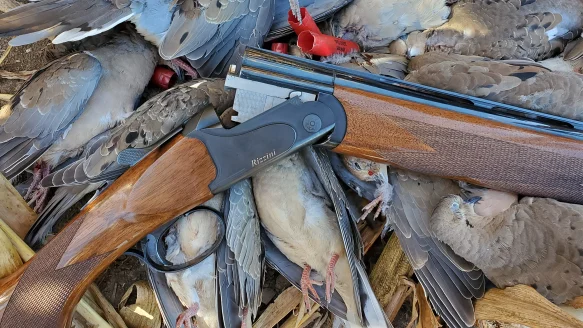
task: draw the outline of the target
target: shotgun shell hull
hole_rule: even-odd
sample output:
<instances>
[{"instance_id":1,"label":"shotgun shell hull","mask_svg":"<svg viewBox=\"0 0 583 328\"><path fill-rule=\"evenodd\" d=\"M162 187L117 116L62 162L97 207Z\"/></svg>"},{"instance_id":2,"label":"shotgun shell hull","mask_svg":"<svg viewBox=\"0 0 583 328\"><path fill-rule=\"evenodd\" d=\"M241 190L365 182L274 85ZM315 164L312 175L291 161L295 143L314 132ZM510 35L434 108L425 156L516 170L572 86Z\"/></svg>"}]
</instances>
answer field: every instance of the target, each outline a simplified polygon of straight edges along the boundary
<instances>
[{"instance_id":1,"label":"shotgun shell hull","mask_svg":"<svg viewBox=\"0 0 583 328\"><path fill-rule=\"evenodd\" d=\"M298 35L305 31L309 31L320 34L322 33L311 16L305 7L300 8L300 12L302 20L301 25L293 14L291 10L288 11L288 22L296 34Z\"/></svg>"},{"instance_id":2,"label":"shotgun shell hull","mask_svg":"<svg viewBox=\"0 0 583 328\"><path fill-rule=\"evenodd\" d=\"M299 47L304 53L326 57L335 54L346 54L360 50L358 45L354 42L346 40L323 34L316 33L309 31L303 31L298 37L298 41L297 43Z\"/></svg>"},{"instance_id":3,"label":"shotgun shell hull","mask_svg":"<svg viewBox=\"0 0 583 328\"><path fill-rule=\"evenodd\" d=\"M157 66L155 69L151 79L151 83L165 90L171 87L176 83L177 77L176 73L172 70L162 66Z\"/></svg>"},{"instance_id":4,"label":"shotgun shell hull","mask_svg":"<svg viewBox=\"0 0 583 328\"><path fill-rule=\"evenodd\" d=\"M271 49L272 51L284 54L288 54L289 52L289 47L287 43L279 43L275 42L271 44Z\"/></svg>"}]
</instances>

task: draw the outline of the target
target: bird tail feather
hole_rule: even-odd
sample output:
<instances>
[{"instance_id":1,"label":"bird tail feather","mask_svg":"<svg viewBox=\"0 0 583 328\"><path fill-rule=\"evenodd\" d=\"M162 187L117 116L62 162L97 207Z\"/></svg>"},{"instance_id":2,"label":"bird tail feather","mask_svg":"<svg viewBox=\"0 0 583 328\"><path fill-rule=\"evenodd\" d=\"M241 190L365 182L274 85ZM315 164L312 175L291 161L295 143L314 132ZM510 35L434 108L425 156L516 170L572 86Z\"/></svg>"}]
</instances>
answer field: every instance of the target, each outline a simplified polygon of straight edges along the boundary
<instances>
[{"instance_id":1,"label":"bird tail feather","mask_svg":"<svg viewBox=\"0 0 583 328\"><path fill-rule=\"evenodd\" d=\"M14 46L33 43L44 38L55 37L54 43L60 43L79 40L91 35L95 35L111 28L131 18L134 14L129 7L118 8L113 1L103 0L47 0L26 4L0 15L0 37L17 36L9 42Z\"/></svg>"}]
</instances>

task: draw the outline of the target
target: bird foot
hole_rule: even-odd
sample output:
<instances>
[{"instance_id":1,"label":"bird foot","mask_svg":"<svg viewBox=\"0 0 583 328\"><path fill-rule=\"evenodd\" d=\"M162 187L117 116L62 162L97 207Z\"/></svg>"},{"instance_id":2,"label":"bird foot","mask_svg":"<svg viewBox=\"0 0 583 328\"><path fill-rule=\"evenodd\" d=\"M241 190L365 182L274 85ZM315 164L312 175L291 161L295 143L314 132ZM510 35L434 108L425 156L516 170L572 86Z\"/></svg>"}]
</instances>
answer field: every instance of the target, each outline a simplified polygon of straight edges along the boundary
<instances>
[{"instance_id":1,"label":"bird foot","mask_svg":"<svg viewBox=\"0 0 583 328\"><path fill-rule=\"evenodd\" d=\"M191 76L194 79L198 78L198 74L194 68L183 60L179 58L175 58L170 61L177 66L185 71L187 75Z\"/></svg>"},{"instance_id":2,"label":"bird foot","mask_svg":"<svg viewBox=\"0 0 583 328\"><path fill-rule=\"evenodd\" d=\"M196 318L197 313L199 309L199 304L195 303L179 315L176 322L176 328L179 328L183 326L186 328L195 328L197 327L196 323L193 323L193 318L197 319Z\"/></svg>"},{"instance_id":3,"label":"bird foot","mask_svg":"<svg viewBox=\"0 0 583 328\"><path fill-rule=\"evenodd\" d=\"M331 258L329 263L328 265L326 277L326 297L327 303L331 302L332 295L334 292L336 279L336 275L334 271L335 267L336 264L339 258L339 254L334 254Z\"/></svg>"},{"instance_id":4,"label":"bird foot","mask_svg":"<svg viewBox=\"0 0 583 328\"><path fill-rule=\"evenodd\" d=\"M43 209L45 207L48 194L48 188L41 186L41 182L44 178L50 174L50 169L49 165L45 162L41 161L34 166L33 173L33 180L24 198L28 203L31 207L34 203L34 212L40 213Z\"/></svg>"},{"instance_id":5,"label":"bird foot","mask_svg":"<svg viewBox=\"0 0 583 328\"><path fill-rule=\"evenodd\" d=\"M359 221L364 220L376 207L376 211L374 215L374 219L375 219L381 214L382 206L382 202L384 198L384 194L381 194L362 209L363 213L359 219Z\"/></svg>"},{"instance_id":6,"label":"bird foot","mask_svg":"<svg viewBox=\"0 0 583 328\"><path fill-rule=\"evenodd\" d=\"M304 264L304 269L302 275L300 284L303 296L304 303L308 312L311 310L311 306L309 298L309 292L311 292L318 302L320 300L318 295L316 291L312 285L320 285L323 283L321 282L310 279L311 268L308 264Z\"/></svg>"}]
</instances>

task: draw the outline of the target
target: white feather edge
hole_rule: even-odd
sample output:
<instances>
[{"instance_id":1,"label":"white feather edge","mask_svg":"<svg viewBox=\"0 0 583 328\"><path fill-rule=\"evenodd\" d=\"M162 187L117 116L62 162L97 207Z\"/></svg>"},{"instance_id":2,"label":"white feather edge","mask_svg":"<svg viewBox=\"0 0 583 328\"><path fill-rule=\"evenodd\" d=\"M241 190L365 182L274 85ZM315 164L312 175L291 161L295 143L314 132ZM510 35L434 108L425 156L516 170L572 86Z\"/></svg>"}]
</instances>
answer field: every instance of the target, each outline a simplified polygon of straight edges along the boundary
<instances>
[{"instance_id":1,"label":"white feather edge","mask_svg":"<svg viewBox=\"0 0 583 328\"><path fill-rule=\"evenodd\" d=\"M52 42L54 44L58 44L66 42L74 41L78 41L90 36L93 36L99 34L112 28L119 24L128 20L136 14L132 12L127 15L120 17L120 20L112 21L100 28L87 31L82 31L78 28L72 29L59 34Z\"/></svg>"}]
</instances>

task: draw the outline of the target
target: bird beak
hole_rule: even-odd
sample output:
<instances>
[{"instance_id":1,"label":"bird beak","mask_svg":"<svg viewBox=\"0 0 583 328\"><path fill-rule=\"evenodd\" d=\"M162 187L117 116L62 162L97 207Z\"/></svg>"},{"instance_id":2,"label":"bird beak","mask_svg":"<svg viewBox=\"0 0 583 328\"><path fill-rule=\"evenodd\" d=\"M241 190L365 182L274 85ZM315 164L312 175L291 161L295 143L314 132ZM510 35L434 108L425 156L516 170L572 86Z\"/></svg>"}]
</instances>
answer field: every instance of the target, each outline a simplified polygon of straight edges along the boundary
<instances>
[{"instance_id":1,"label":"bird beak","mask_svg":"<svg viewBox=\"0 0 583 328\"><path fill-rule=\"evenodd\" d=\"M474 196L476 197L472 197L466 200L465 203L469 204L473 204L471 205L478 203L481 199L482 201L482 197L478 196Z\"/></svg>"}]
</instances>

